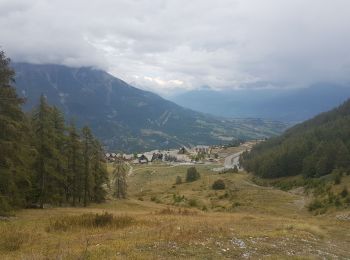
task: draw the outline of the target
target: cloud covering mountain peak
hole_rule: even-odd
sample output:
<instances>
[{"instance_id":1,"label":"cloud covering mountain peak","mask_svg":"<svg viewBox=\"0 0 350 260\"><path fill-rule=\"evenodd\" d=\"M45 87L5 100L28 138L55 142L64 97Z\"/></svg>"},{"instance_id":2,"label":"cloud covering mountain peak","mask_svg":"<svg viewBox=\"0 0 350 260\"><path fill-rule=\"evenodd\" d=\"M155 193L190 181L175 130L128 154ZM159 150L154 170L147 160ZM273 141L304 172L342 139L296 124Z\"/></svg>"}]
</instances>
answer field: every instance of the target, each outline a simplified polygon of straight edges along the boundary
<instances>
[{"instance_id":1,"label":"cloud covering mountain peak","mask_svg":"<svg viewBox=\"0 0 350 260\"><path fill-rule=\"evenodd\" d=\"M72 66L93 66L105 69L128 82L164 94L171 92L198 88L205 85L220 89L240 87L258 82L267 82L280 86L302 85L321 81L348 82L350 75L350 7L350 2L346 0L321 1L317 0L304 1L300 0L221 0L217 1L201 0L186 1L182 0L146 0L58 1L36 0L31 1L17 0L3 0L0 4L0 29L2 33L0 44L14 60L36 63L54 63Z\"/></svg>"}]
</instances>

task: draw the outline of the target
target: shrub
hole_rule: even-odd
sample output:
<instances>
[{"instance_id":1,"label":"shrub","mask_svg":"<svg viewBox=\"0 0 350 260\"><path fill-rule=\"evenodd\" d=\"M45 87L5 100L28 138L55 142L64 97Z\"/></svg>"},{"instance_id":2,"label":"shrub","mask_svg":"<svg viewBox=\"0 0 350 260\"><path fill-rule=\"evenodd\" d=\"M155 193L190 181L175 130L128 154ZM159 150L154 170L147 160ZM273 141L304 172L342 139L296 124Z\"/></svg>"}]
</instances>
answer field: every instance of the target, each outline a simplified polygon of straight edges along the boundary
<instances>
[{"instance_id":1,"label":"shrub","mask_svg":"<svg viewBox=\"0 0 350 260\"><path fill-rule=\"evenodd\" d=\"M158 203L162 202L155 196L152 196L151 199L151 201Z\"/></svg>"},{"instance_id":2,"label":"shrub","mask_svg":"<svg viewBox=\"0 0 350 260\"><path fill-rule=\"evenodd\" d=\"M103 227L116 228L123 228L131 225L135 221L132 217L125 215L119 216L115 216L112 214L106 212L101 214L94 214L90 213L76 216L65 216L50 220L49 226L47 228L47 232L54 231L66 231L70 230L74 228L99 228Z\"/></svg>"},{"instance_id":3,"label":"shrub","mask_svg":"<svg viewBox=\"0 0 350 260\"><path fill-rule=\"evenodd\" d=\"M185 196L184 195L180 196L182 195L173 194L173 199L174 203L179 203L185 200Z\"/></svg>"},{"instance_id":4,"label":"shrub","mask_svg":"<svg viewBox=\"0 0 350 260\"><path fill-rule=\"evenodd\" d=\"M318 199L313 200L308 206L308 210L310 211L313 211L324 207L323 203Z\"/></svg>"},{"instance_id":5,"label":"shrub","mask_svg":"<svg viewBox=\"0 0 350 260\"><path fill-rule=\"evenodd\" d=\"M198 205L198 203L196 199L190 199L188 202L189 206L192 207L197 207Z\"/></svg>"},{"instance_id":6,"label":"shrub","mask_svg":"<svg viewBox=\"0 0 350 260\"><path fill-rule=\"evenodd\" d=\"M243 205L239 202L235 202L232 204L232 208L238 207Z\"/></svg>"},{"instance_id":7,"label":"shrub","mask_svg":"<svg viewBox=\"0 0 350 260\"><path fill-rule=\"evenodd\" d=\"M191 167L187 169L186 182L192 182L198 180L200 178L200 174L199 173L195 167Z\"/></svg>"},{"instance_id":8,"label":"shrub","mask_svg":"<svg viewBox=\"0 0 350 260\"><path fill-rule=\"evenodd\" d=\"M338 208L342 206L342 203L341 199L337 196L334 201L334 205Z\"/></svg>"},{"instance_id":9,"label":"shrub","mask_svg":"<svg viewBox=\"0 0 350 260\"><path fill-rule=\"evenodd\" d=\"M0 195L0 216L7 216L11 215L10 212L11 212L11 208L8 202L5 198Z\"/></svg>"},{"instance_id":10,"label":"shrub","mask_svg":"<svg viewBox=\"0 0 350 260\"><path fill-rule=\"evenodd\" d=\"M181 176L177 176L176 179L176 184L178 185L182 183L182 179Z\"/></svg>"},{"instance_id":11,"label":"shrub","mask_svg":"<svg viewBox=\"0 0 350 260\"><path fill-rule=\"evenodd\" d=\"M342 174L343 173L338 170L334 170L334 184L338 185L339 184L341 183Z\"/></svg>"},{"instance_id":12,"label":"shrub","mask_svg":"<svg viewBox=\"0 0 350 260\"><path fill-rule=\"evenodd\" d=\"M344 187L340 194L343 198L347 197L348 193L347 187Z\"/></svg>"},{"instance_id":13,"label":"shrub","mask_svg":"<svg viewBox=\"0 0 350 260\"><path fill-rule=\"evenodd\" d=\"M212 187L214 190L224 190L225 188L225 184L223 180L221 179L216 180L213 184Z\"/></svg>"},{"instance_id":14,"label":"shrub","mask_svg":"<svg viewBox=\"0 0 350 260\"><path fill-rule=\"evenodd\" d=\"M179 208L177 209L168 207L166 208L161 210L157 212L156 213L156 214L167 215L180 215L187 216L198 215L198 212L196 211L185 209Z\"/></svg>"}]
</instances>

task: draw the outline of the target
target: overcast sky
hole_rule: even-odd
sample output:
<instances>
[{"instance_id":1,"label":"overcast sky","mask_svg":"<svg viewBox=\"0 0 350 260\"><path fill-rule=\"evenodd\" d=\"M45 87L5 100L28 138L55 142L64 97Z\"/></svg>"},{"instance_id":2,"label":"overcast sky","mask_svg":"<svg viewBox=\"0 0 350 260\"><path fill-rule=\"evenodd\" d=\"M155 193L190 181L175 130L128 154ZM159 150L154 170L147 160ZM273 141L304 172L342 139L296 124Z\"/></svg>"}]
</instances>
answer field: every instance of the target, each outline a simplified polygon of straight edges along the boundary
<instances>
[{"instance_id":1,"label":"overcast sky","mask_svg":"<svg viewBox=\"0 0 350 260\"><path fill-rule=\"evenodd\" d=\"M206 86L218 89L246 87L253 85L285 87L286 86L301 86L319 81L350 82L350 0L176 0L8 0L0 0L0 45L14 61L22 61L38 63L55 63L73 66L93 66L104 69L116 76L134 85L166 95Z\"/></svg>"}]
</instances>

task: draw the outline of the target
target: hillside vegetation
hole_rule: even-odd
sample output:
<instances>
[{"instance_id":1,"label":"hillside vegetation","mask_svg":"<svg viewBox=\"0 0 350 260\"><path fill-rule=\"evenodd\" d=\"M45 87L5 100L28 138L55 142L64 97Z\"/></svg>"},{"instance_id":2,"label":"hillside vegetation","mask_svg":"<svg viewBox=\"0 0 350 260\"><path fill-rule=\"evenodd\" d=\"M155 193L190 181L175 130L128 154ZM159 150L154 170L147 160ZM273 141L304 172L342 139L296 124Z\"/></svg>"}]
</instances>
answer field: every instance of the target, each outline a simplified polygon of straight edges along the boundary
<instances>
[{"instance_id":1,"label":"hillside vegetation","mask_svg":"<svg viewBox=\"0 0 350 260\"><path fill-rule=\"evenodd\" d=\"M175 184L177 176L181 176L184 181L189 166L171 166L162 164L138 165L128 177L128 198L124 200L111 199L101 204L92 204L86 208L55 208L40 210L27 210L19 212L15 218L0 222L0 254L5 259L223 259L344 259L348 258L350 212L331 212L321 217L311 216L304 206L308 198L301 194L288 192L273 188L260 186L253 183L251 175L243 172L236 174L231 173L221 174L215 173L209 168L218 166L196 165L197 171L201 174L197 181ZM212 190L212 184L219 179L223 180L227 187L223 190ZM113 173L113 165L109 165L109 173Z\"/></svg>"},{"instance_id":2,"label":"hillside vegetation","mask_svg":"<svg viewBox=\"0 0 350 260\"><path fill-rule=\"evenodd\" d=\"M242 163L246 169L261 177L267 178L271 178L287 176L292 176L301 174L306 177L320 177L330 174L335 171L339 171L342 173L349 173L350 165L350 99L341 106L331 111L321 114L310 120L295 126L288 130L281 136L273 138L254 147L250 153L245 153L242 158Z\"/></svg>"},{"instance_id":3,"label":"hillside vegetation","mask_svg":"<svg viewBox=\"0 0 350 260\"><path fill-rule=\"evenodd\" d=\"M307 207L316 214L322 214L333 208L346 208L350 207L349 182L347 182L350 172L350 100L337 108L296 126L286 131L283 135L258 144L249 152L244 153L241 158L241 162L245 169L260 177L270 179L270 181L258 181L259 184L273 185L287 190L295 187L302 186L305 188L305 192L312 195L313 199Z\"/></svg>"}]
</instances>

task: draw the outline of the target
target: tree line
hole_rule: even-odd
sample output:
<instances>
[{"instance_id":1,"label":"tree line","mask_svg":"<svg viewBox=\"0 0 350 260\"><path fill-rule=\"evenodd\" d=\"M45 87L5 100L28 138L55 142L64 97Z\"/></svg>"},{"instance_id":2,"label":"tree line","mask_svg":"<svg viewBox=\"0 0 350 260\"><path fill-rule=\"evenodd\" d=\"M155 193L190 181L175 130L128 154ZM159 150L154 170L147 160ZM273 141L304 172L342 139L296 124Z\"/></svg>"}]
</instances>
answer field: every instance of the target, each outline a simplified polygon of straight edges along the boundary
<instances>
[{"instance_id":1,"label":"tree line","mask_svg":"<svg viewBox=\"0 0 350 260\"><path fill-rule=\"evenodd\" d=\"M103 150L100 143L93 135L90 129L86 126L79 130L73 121L67 126L63 113L56 106L50 106L44 96L40 97L39 105L32 111L26 114L22 111L22 106L25 100L17 95L16 90L12 85L14 81L15 73L10 67L10 59L0 50L0 212L6 212L14 208L35 207L43 208L45 204L58 205L86 206L91 202L101 202L105 199L108 180L106 165L104 161Z\"/></svg>"},{"instance_id":2,"label":"tree line","mask_svg":"<svg viewBox=\"0 0 350 260\"><path fill-rule=\"evenodd\" d=\"M252 172L261 177L270 178L298 175L300 174L307 178L319 177L338 172L345 173L350 173L350 100L349 100L337 108L325 113L319 115L312 119L291 128L282 135L278 137L272 138L255 146L251 152L244 153L240 158L240 162L246 170Z\"/></svg>"}]
</instances>

